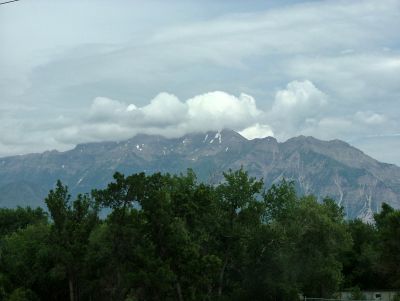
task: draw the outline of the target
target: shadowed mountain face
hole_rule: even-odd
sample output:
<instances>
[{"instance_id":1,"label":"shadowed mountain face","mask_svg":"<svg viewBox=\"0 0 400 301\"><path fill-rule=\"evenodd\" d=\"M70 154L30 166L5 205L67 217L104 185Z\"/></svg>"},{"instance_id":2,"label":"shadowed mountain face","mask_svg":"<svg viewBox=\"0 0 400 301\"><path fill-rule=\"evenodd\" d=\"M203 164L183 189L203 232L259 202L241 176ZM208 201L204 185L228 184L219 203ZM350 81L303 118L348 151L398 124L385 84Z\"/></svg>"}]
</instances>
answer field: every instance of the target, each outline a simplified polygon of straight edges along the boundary
<instances>
[{"instance_id":1,"label":"shadowed mountain face","mask_svg":"<svg viewBox=\"0 0 400 301\"><path fill-rule=\"evenodd\" d=\"M88 192L92 189L103 187L112 180L112 176L115 171L129 174L143 171L147 173L162 172L176 173L185 172L187 168L192 168L202 182L216 183L222 180L222 172L230 168L237 169L242 166L253 176L264 179L266 188L284 178L294 180L300 194L314 194L320 197L330 196L343 206L348 217L359 217L370 221L373 213L379 209L383 201L396 208L400 208L400 168L394 165L381 163L373 159L346 143L338 140L328 141L321 141L311 137L300 136L281 143L270 137L261 139L248 140L232 130L224 130L220 132L210 132L203 134L192 134L176 139L168 139L160 136L138 135L126 141L82 144L69 151L63 152L52 151L38 154L0 158L0 205L9 207L30 205L35 206L44 204L43 200L58 178L69 186L71 193Z\"/></svg>"}]
</instances>

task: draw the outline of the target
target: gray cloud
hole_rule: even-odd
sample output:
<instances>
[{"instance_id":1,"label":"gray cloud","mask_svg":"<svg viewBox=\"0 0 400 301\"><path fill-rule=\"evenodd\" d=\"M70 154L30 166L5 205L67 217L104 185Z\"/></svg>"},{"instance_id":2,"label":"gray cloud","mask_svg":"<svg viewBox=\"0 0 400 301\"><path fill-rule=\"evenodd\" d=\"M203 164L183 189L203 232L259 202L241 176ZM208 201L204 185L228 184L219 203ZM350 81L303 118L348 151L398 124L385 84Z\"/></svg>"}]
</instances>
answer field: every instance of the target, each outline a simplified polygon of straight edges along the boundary
<instances>
[{"instance_id":1,"label":"gray cloud","mask_svg":"<svg viewBox=\"0 0 400 301\"><path fill-rule=\"evenodd\" d=\"M272 6L252 10L236 4L234 9L222 4L187 2L181 14L176 12L176 3L166 5L159 2L134 9L135 4L113 5L101 2L93 15L90 4L84 1L56 7L48 1L42 1L40 11L35 2L0 12L0 38L5 46L0 51L0 108L1 124L0 155L38 151L52 148L67 149L78 142L128 138L138 132L178 135L188 132L229 127L244 131L249 137L272 134L282 140L294 135L304 134L326 139L339 138L355 142L360 137L400 132L400 125L398 121L400 92L400 42L398 32L400 25L400 4L397 0L372 1L318 1L281 5L278 1ZM375 143L370 138L361 147L371 150L365 145ZM71 23L70 16L75 11L80 11ZM258 101L251 106L248 94ZM227 91L221 94L205 93L208 91ZM33 24L30 28L20 24Z\"/></svg>"}]
</instances>

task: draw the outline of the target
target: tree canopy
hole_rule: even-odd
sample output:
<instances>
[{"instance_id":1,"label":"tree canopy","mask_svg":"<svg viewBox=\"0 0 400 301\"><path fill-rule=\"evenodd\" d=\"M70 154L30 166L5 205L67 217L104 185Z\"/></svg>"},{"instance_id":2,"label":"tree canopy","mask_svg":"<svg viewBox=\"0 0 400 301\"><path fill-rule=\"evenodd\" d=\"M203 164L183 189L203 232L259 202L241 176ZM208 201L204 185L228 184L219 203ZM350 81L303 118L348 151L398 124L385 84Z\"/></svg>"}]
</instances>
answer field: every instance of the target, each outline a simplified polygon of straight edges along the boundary
<instances>
[{"instance_id":1,"label":"tree canopy","mask_svg":"<svg viewBox=\"0 0 400 301\"><path fill-rule=\"evenodd\" d=\"M366 224L359 220L346 221L342 210L332 199L326 198L321 202L314 196L298 196L292 182L283 180L266 190L263 181L249 177L244 169L226 171L223 182L214 186L198 182L192 170L180 175L140 173L126 176L118 172L107 188L94 190L90 195L79 195L73 198L69 195L68 188L59 181L44 200L48 210L26 208L0 209L0 300L180 300L297 300L301 294L311 297L330 297L339 290L345 288L394 288L399 285L400 247L400 211L384 204L381 212L375 215L375 224ZM99 210L107 210L108 214L104 219L99 218Z\"/></svg>"}]
</instances>

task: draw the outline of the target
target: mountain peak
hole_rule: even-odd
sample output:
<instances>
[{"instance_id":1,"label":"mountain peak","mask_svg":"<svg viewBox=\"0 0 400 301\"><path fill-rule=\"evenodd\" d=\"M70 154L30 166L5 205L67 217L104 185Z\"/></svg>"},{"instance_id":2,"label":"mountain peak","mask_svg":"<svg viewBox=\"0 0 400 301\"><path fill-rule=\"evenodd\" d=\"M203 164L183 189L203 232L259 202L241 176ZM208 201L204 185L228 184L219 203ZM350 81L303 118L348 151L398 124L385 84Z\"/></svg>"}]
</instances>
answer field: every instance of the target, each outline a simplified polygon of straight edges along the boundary
<instances>
[{"instance_id":1,"label":"mountain peak","mask_svg":"<svg viewBox=\"0 0 400 301\"><path fill-rule=\"evenodd\" d=\"M178 173L183 172L188 168L192 168L198 176L199 180L215 183L223 179L222 172L231 169L245 168L252 177L263 178L267 186L284 178L294 181L300 193L311 194L321 197L329 196L337 200L338 204L344 207L348 217L363 216L365 212L378 212L382 200L397 208L400 207L400 168L392 165L383 164L367 156L357 149L340 140L323 141L309 136L298 136L279 144L275 138L270 137L248 140L235 131L224 129L223 130L188 134L178 138L166 138L162 136L141 134L124 141L80 144L72 150L64 152L47 152L43 154L33 154L26 156L10 157L2 160L0 172L0 204L10 204L10 199L17 205L31 205L22 201L33 198L26 193L31 187L35 187L35 202L42 202L48 190L54 187L54 183L59 179L69 186L72 194L88 192L92 189L103 187L112 180L112 176L115 171L130 174L143 171L147 173L161 172ZM13 195L13 187L25 187L26 197L21 197L17 190Z\"/></svg>"},{"instance_id":2,"label":"mountain peak","mask_svg":"<svg viewBox=\"0 0 400 301\"><path fill-rule=\"evenodd\" d=\"M238 133L232 130L226 129L224 129L220 131L210 131L198 133L193 133L183 136L183 139L190 139L196 141L200 141L204 144L216 145L217 144L225 144L229 142L236 141L247 141L247 139L242 136Z\"/></svg>"}]
</instances>

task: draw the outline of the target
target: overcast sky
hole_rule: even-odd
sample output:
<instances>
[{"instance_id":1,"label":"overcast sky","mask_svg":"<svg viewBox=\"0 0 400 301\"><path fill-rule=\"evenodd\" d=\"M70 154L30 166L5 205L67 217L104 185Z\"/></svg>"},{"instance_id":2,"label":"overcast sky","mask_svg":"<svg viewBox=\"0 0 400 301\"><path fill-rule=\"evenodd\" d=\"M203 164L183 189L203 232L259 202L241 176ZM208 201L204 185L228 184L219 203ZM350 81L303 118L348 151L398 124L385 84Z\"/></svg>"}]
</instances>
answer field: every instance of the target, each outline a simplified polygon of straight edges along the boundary
<instances>
[{"instance_id":1,"label":"overcast sky","mask_svg":"<svg viewBox=\"0 0 400 301\"><path fill-rule=\"evenodd\" d=\"M299 135L311 135L321 139L343 139L381 161L400 164L400 0L344 1L227 1L88 1L22 0L0 6L0 156L39 152L50 149L67 150L82 142L126 139L138 133L161 134L168 137L176 137L191 132L229 128L239 131L248 138L274 136L280 141Z\"/></svg>"}]
</instances>

